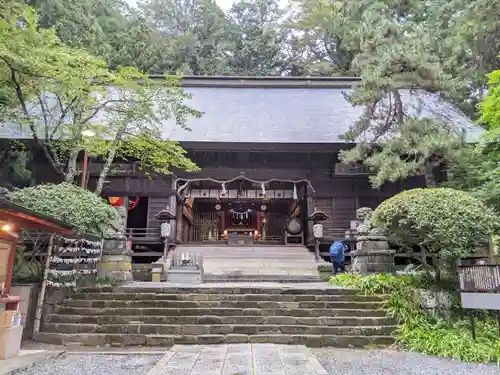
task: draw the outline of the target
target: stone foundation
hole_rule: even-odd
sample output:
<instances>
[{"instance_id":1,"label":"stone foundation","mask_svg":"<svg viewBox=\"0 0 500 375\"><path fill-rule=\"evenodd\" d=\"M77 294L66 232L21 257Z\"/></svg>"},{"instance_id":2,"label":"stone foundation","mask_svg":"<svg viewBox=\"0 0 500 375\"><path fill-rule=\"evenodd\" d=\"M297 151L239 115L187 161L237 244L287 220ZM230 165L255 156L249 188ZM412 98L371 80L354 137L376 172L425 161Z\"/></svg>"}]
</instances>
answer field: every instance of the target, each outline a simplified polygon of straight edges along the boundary
<instances>
[{"instance_id":1,"label":"stone foundation","mask_svg":"<svg viewBox=\"0 0 500 375\"><path fill-rule=\"evenodd\" d=\"M397 251L389 249L389 244L385 236L359 236L357 240L356 249L350 253L352 261L352 273L357 274L384 273L395 273L395 268L394 256Z\"/></svg>"},{"instance_id":2,"label":"stone foundation","mask_svg":"<svg viewBox=\"0 0 500 375\"><path fill-rule=\"evenodd\" d=\"M99 276L110 280L123 281L133 281L132 270L132 256L133 252L127 249L127 244L126 239L114 239L112 240L104 240L103 245L103 250L99 272Z\"/></svg>"},{"instance_id":3,"label":"stone foundation","mask_svg":"<svg viewBox=\"0 0 500 375\"><path fill-rule=\"evenodd\" d=\"M167 282L177 283L198 284L203 282L202 272L200 270L187 268L170 268L167 272Z\"/></svg>"}]
</instances>

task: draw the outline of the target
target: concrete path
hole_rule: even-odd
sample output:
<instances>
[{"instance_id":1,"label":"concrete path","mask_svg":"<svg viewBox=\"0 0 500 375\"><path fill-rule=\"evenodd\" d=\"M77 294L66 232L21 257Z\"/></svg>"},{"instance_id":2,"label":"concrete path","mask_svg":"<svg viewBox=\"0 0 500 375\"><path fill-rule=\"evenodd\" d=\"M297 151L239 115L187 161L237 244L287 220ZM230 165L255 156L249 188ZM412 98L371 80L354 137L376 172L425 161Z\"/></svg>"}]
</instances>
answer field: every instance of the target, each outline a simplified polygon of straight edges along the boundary
<instances>
[{"instance_id":1,"label":"concrete path","mask_svg":"<svg viewBox=\"0 0 500 375\"><path fill-rule=\"evenodd\" d=\"M326 371L312 354L309 349L303 346L264 344L230 344L226 345L176 345L162 357L147 375L329 375Z\"/></svg>"}]
</instances>

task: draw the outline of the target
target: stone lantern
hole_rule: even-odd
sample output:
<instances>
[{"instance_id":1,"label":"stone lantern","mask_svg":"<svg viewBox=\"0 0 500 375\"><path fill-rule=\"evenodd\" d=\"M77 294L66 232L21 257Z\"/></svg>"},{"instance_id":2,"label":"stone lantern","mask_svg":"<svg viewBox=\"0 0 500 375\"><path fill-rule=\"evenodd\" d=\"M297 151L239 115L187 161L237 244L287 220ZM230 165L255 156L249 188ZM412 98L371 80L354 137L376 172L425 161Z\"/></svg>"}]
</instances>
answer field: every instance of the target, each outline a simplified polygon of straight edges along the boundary
<instances>
[{"instance_id":1,"label":"stone lantern","mask_svg":"<svg viewBox=\"0 0 500 375\"><path fill-rule=\"evenodd\" d=\"M315 211L306 219L313 222L313 233L315 240L315 255L316 261L319 261L320 256L319 255L319 250L320 240L323 236L323 225L320 223L328 219L328 215L321 211Z\"/></svg>"},{"instance_id":2,"label":"stone lantern","mask_svg":"<svg viewBox=\"0 0 500 375\"><path fill-rule=\"evenodd\" d=\"M171 221L176 219L176 216L170 212L168 208L162 210L157 214L155 216L158 220L162 222L160 229L161 230L160 234L162 239L164 243L164 251L163 258L166 262L169 244L169 240L171 236Z\"/></svg>"},{"instance_id":3,"label":"stone lantern","mask_svg":"<svg viewBox=\"0 0 500 375\"><path fill-rule=\"evenodd\" d=\"M374 228L372 224L372 216L373 212L371 208L363 207L356 210L356 217L358 222L357 231L357 238L356 249L351 252L352 272L356 274L385 273L393 273L395 270L395 265L394 256L397 251L390 249L388 239L380 228Z\"/></svg>"}]
</instances>

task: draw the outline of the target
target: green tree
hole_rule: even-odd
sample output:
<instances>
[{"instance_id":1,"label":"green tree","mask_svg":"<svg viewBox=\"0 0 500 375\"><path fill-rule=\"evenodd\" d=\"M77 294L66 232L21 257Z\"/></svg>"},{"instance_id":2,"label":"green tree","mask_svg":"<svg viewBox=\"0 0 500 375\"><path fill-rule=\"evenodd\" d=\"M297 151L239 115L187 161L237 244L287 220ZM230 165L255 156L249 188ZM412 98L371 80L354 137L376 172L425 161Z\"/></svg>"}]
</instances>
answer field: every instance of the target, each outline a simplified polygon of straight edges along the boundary
<instances>
[{"instance_id":1,"label":"green tree","mask_svg":"<svg viewBox=\"0 0 500 375\"><path fill-rule=\"evenodd\" d=\"M480 106L480 121L490 129L484 135L481 141L462 150L457 156L449 168L447 186L469 191L493 208L498 215L500 215L500 70L495 70L489 76L489 86L487 94Z\"/></svg>"},{"instance_id":2,"label":"green tree","mask_svg":"<svg viewBox=\"0 0 500 375\"><path fill-rule=\"evenodd\" d=\"M483 202L466 192L445 188L437 188L433 189L415 189L402 192L381 203L373 213L373 225L385 229L392 240L402 246L408 248L419 247L422 252L422 260L425 265L425 257L427 252L442 259L454 260L473 252L479 242L489 238L498 228L498 220L496 216Z\"/></svg>"},{"instance_id":3,"label":"green tree","mask_svg":"<svg viewBox=\"0 0 500 375\"><path fill-rule=\"evenodd\" d=\"M500 69L500 61L497 56L500 49L500 36L497 16L500 11L500 1L475 0L471 1L465 0L458 0L450 1L440 0L431 10L433 15L431 27L436 38L434 40L436 47L446 65L446 69L458 80L468 84L462 85L460 90L453 95L454 102L469 115L474 118L478 117L478 105L482 100L488 81L488 73L495 70Z\"/></svg>"},{"instance_id":4,"label":"green tree","mask_svg":"<svg viewBox=\"0 0 500 375\"><path fill-rule=\"evenodd\" d=\"M230 24L221 8L216 4L215 0L145 0L138 3L140 9L147 22L162 35L163 39L168 47L163 50L160 70L172 72L180 72L198 75L223 75L229 72L226 59L228 50L231 46L228 33Z\"/></svg>"},{"instance_id":5,"label":"green tree","mask_svg":"<svg viewBox=\"0 0 500 375\"><path fill-rule=\"evenodd\" d=\"M439 55L435 53L433 36L419 17L411 17L422 11L421 2L395 1L366 1L357 2L343 2L340 13L335 13L335 17L342 17L343 21L338 23L340 30L347 25L350 32L345 31L345 45L352 46L350 51L354 53L351 68L363 80L346 97L354 105L363 108L363 113L344 135L345 140L358 143L355 148L341 153L343 162L363 162L376 172L371 182L377 187L386 181L393 181L413 175L425 175L427 187L436 187L436 179L432 170L449 160L462 144L462 128L448 119L446 113L435 111L433 107L447 108L445 104L439 103L438 96L457 91L456 86L466 84L455 80L447 72Z\"/></svg>"},{"instance_id":6,"label":"green tree","mask_svg":"<svg viewBox=\"0 0 500 375\"><path fill-rule=\"evenodd\" d=\"M41 28L55 28L57 34L62 41L69 46L87 50L91 54L103 58L112 70L120 65L133 66L146 71L157 71L160 59L163 42L156 31L151 29L135 10L128 7L126 2L122 0L81 0L77 1L65 0L28 0L27 3L36 9L40 17L39 24Z\"/></svg>"},{"instance_id":7,"label":"green tree","mask_svg":"<svg viewBox=\"0 0 500 375\"><path fill-rule=\"evenodd\" d=\"M353 19L346 16L350 5L346 1L310 0L297 0L292 3L297 7L288 26L297 31L300 36L289 41L299 50L301 55L298 61L302 71L307 74L316 75L336 75L349 76L355 74L352 66L353 60L358 52L358 47L355 43L351 43L350 25Z\"/></svg>"},{"instance_id":8,"label":"green tree","mask_svg":"<svg viewBox=\"0 0 500 375\"><path fill-rule=\"evenodd\" d=\"M26 131L42 151L50 164L68 183L72 183L77 173L77 158L81 150L86 149L104 157L105 161L96 192L100 193L110 166L123 142L147 142L157 145L162 138L162 125L166 121L185 128L188 116L201 116L199 112L185 105L183 100L189 97L177 84L178 77L167 77L163 80L153 80L136 68L120 67L115 71L110 71L104 61L81 50L68 47L61 43L53 30L38 29L36 12L28 6L21 6L14 12L2 12L0 19L0 79L16 102L10 108L6 121L12 130L12 124L20 124L22 131ZM160 149L151 156L155 158L144 162L148 167L158 168L159 172L165 172L165 164L187 169L196 168L177 143L164 140ZM87 140L83 134L90 130L98 136Z\"/></svg>"},{"instance_id":9,"label":"green tree","mask_svg":"<svg viewBox=\"0 0 500 375\"><path fill-rule=\"evenodd\" d=\"M228 13L232 23L231 40L235 43L229 59L229 63L234 74L243 75L280 75L284 71L286 64L285 46L291 30L284 27L283 23L285 11L279 7L278 0L239 0L233 4Z\"/></svg>"}]
</instances>

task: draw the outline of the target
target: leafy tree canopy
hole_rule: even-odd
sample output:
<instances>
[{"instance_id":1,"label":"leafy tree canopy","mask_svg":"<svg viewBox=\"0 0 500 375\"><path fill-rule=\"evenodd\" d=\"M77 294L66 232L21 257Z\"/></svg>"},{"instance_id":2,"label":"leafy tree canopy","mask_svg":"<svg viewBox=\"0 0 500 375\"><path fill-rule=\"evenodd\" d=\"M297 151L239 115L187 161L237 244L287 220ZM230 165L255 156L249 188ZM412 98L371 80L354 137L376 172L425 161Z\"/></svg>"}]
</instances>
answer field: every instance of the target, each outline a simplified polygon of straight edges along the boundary
<instances>
[{"instance_id":1,"label":"leafy tree canopy","mask_svg":"<svg viewBox=\"0 0 500 375\"><path fill-rule=\"evenodd\" d=\"M101 234L108 229L111 224L119 219L118 211L104 200L91 192L71 184L62 183L57 185L53 184L39 185L32 187L16 190L10 193L9 197L12 202L21 205L38 213L55 218L72 226L77 230L83 233L94 234Z\"/></svg>"},{"instance_id":2,"label":"leafy tree canopy","mask_svg":"<svg viewBox=\"0 0 500 375\"><path fill-rule=\"evenodd\" d=\"M486 125L489 129L484 135L483 139L479 143L469 146L457 154L453 162L449 167L447 185L459 189L469 191L494 209L498 216L500 213L500 70L495 70L489 76L489 85L487 94L480 106L480 121Z\"/></svg>"},{"instance_id":3,"label":"leafy tree canopy","mask_svg":"<svg viewBox=\"0 0 500 375\"><path fill-rule=\"evenodd\" d=\"M120 67L112 72L104 61L82 50L68 47L61 42L53 29L39 29L37 13L30 6L3 9L0 20L0 81L11 99L10 104L4 112L9 127L20 123L20 130L28 133L43 152L51 166L69 183L73 182L77 172L77 157L82 149L94 151L105 159L106 163L100 176L96 192L100 194L110 167L119 149L124 149L124 143L154 145L156 152L142 155L143 165L161 173L170 165L191 170L197 168L186 156L184 150L176 143L164 139L161 143L163 122L168 121L187 130L186 121L191 116L199 117L201 113L185 104L184 100L190 97L178 85L178 76L168 76L163 80L150 79L145 73L134 67ZM96 135L92 138L85 138L89 131Z\"/></svg>"}]
</instances>

